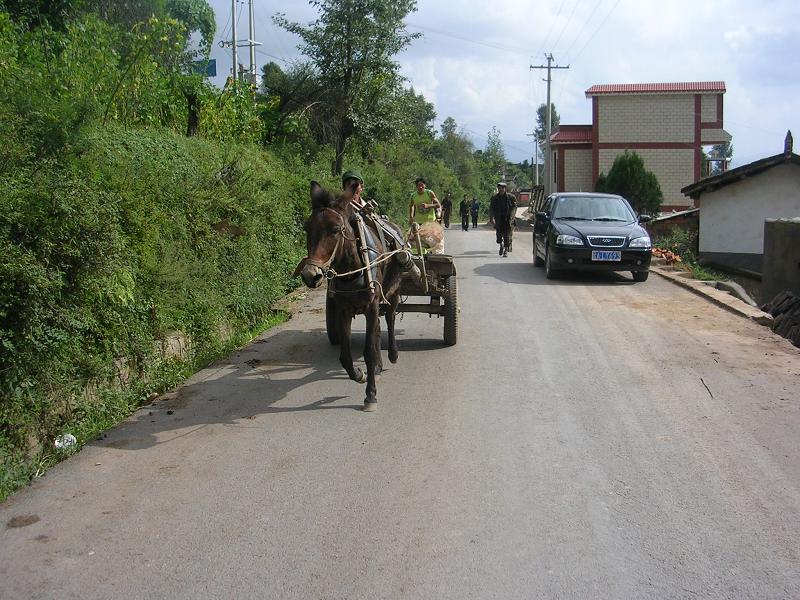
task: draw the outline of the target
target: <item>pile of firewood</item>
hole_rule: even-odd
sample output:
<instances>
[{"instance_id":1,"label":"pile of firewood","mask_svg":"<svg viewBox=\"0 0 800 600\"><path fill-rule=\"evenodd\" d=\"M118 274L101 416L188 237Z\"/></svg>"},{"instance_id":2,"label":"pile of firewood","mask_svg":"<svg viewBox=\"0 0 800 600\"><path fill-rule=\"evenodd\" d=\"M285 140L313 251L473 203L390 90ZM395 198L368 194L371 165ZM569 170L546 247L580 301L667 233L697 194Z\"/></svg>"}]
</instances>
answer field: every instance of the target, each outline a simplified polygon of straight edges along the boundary
<instances>
[{"instance_id":1,"label":"pile of firewood","mask_svg":"<svg viewBox=\"0 0 800 600\"><path fill-rule=\"evenodd\" d=\"M678 262L682 262L681 256L667 249L657 247L653 247L652 254L657 257L663 258L667 264L670 264Z\"/></svg>"},{"instance_id":2,"label":"pile of firewood","mask_svg":"<svg viewBox=\"0 0 800 600\"><path fill-rule=\"evenodd\" d=\"M763 311L769 313L774 317L774 321L771 327L772 331L791 341L793 345L800 347L800 297L788 291L783 291L777 295L769 302L761 307Z\"/></svg>"}]
</instances>

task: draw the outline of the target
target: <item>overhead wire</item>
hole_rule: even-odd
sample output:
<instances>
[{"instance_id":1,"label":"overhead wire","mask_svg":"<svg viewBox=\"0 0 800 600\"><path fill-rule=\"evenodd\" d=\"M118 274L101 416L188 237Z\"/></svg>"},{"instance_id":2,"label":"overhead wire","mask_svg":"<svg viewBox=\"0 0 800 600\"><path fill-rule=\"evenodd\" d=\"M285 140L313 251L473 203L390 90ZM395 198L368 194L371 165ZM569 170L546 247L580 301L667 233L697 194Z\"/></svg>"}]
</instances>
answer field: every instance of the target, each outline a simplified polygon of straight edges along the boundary
<instances>
[{"instance_id":1,"label":"overhead wire","mask_svg":"<svg viewBox=\"0 0 800 600\"><path fill-rule=\"evenodd\" d=\"M550 26L546 35L542 42L541 49L537 54L541 54L547 47L547 42L552 32L556 22L560 16L565 2L561 2L557 13L553 20L551 21Z\"/></svg>"},{"instance_id":2,"label":"overhead wire","mask_svg":"<svg viewBox=\"0 0 800 600\"><path fill-rule=\"evenodd\" d=\"M560 32L558 36L552 45L555 50L558 46L558 44L562 37L564 32L571 21L574 15L577 8L578 4L580 4L580 0L576 0L571 11L570 15L567 19L562 27Z\"/></svg>"},{"instance_id":3,"label":"overhead wire","mask_svg":"<svg viewBox=\"0 0 800 600\"><path fill-rule=\"evenodd\" d=\"M437 29L410 23L405 23L409 28L416 29L423 31L427 31L469 43L499 50L504 50L527 56L529 56L529 52L525 49L518 47L490 42L479 41L465 36L461 36Z\"/></svg>"},{"instance_id":4,"label":"overhead wire","mask_svg":"<svg viewBox=\"0 0 800 600\"><path fill-rule=\"evenodd\" d=\"M611 9L606 15L592 34L587 40L580 50L575 56L573 60L575 60L579 57L595 36L602 28L605 23L620 3L622 0L618 0Z\"/></svg>"},{"instance_id":5,"label":"overhead wire","mask_svg":"<svg viewBox=\"0 0 800 600\"><path fill-rule=\"evenodd\" d=\"M581 35L591 21L594 15L597 11L599 7L603 4L604 0L598 0L598 1L578 32L570 45L564 53L568 57L570 52Z\"/></svg>"}]
</instances>

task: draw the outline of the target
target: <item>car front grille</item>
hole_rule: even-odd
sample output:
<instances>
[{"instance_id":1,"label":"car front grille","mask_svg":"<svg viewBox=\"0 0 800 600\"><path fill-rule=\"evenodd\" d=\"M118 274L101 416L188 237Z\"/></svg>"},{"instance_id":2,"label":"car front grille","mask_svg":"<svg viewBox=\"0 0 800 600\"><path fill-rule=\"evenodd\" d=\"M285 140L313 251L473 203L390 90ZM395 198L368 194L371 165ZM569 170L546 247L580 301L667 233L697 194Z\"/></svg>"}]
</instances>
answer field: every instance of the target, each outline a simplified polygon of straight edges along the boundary
<instances>
[{"instance_id":1,"label":"car front grille","mask_svg":"<svg viewBox=\"0 0 800 600\"><path fill-rule=\"evenodd\" d=\"M591 247L616 248L623 247L625 242L626 237L614 236L586 236Z\"/></svg>"}]
</instances>

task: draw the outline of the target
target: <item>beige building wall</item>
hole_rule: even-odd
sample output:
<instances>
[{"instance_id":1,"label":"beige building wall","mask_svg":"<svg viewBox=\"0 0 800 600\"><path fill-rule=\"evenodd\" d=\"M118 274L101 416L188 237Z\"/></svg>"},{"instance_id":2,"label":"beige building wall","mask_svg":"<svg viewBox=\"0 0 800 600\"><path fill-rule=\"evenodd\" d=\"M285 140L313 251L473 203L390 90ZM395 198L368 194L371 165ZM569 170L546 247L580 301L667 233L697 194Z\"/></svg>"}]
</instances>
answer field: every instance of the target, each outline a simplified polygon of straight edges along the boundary
<instances>
[{"instance_id":1,"label":"beige building wall","mask_svg":"<svg viewBox=\"0 0 800 600\"><path fill-rule=\"evenodd\" d=\"M708 123L718 121L717 108L717 95L705 94L701 96L701 121Z\"/></svg>"},{"instance_id":2,"label":"beige building wall","mask_svg":"<svg viewBox=\"0 0 800 600\"><path fill-rule=\"evenodd\" d=\"M655 141L663 143L694 141L694 124L695 102L693 95L675 94L677 95L652 95L604 96L598 97L599 143L631 143L635 142L648 143Z\"/></svg>"},{"instance_id":3,"label":"beige building wall","mask_svg":"<svg viewBox=\"0 0 800 600\"><path fill-rule=\"evenodd\" d=\"M594 191L594 183L592 180L592 151L590 148L584 149L571 149L567 146L565 147L564 184L564 190L569 192L572 191Z\"/></svg>"},{"instance_id":4,"label":"beige building wall","mask_svg":"<svg viewBox=\"0 0 800 600\"><path fill-rule=\"evenodd\" d=\"M680 192L681 188L693 183L694 163L694 151L690 149L683 150L667 149L636 149L635 152L643 159L646 169L654 173L660 185L664 197L663 204L690 208L694 202ZM599 172L607 175L617 155L624 154L624 150L608 149L600 149L599 154Z\"/></svg>"},{"instance_id":5,"label":"beige building wall","mask_svg":"<svg viewBox=\"0 0 800 600\"><path fill-rule=\"evenodd\" d=\"M722 141L730 142L732 138L730 134L722 129L701 129L701 144L716 144Z\"/></svg>"}]
</instances>

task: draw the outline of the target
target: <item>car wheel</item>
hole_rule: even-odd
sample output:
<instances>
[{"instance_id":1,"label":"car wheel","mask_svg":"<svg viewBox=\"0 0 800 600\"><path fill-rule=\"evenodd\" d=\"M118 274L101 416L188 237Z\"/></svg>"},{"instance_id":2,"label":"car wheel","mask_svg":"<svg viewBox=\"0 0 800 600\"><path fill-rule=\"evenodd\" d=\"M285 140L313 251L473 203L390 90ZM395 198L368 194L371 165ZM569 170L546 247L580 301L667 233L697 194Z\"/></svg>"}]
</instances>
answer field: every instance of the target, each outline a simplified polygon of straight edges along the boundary
<instances>
[{"instance_id":1,"label":"car wheel","mask_svg":"<svg viewBox=\"0 0 800 600\"><path fill-rule=\"evenodd\" d=\"M536 250L536 240L534 235L533 246L533 265L536 267L540 267L544 266L544 261L537 255Z\"/></svg>"},{"instance_id":2,"label":"car wheel","mask_svg":"<svg viewBox=\"0 0 800 600\"><path fill-rule=\"evenodd\" d=\"M549 247L545 249L546 251L544 263L546 278L551 280L558 278L558 271L552 268Z\"/></svg>"},{"instance_id":3,"label":"car wheel","mask_svg":"<svg viewBox=\"0 0 800 600\"><path fill-rule=\"evenodd\" d=\"M640 271L636 272L632 272L633 280L636 282L643 282L647 280L649 275L649 271Z\"/></svg>"}]
</instances>

